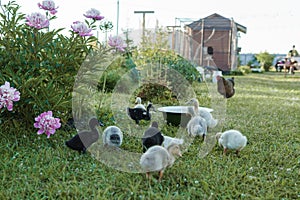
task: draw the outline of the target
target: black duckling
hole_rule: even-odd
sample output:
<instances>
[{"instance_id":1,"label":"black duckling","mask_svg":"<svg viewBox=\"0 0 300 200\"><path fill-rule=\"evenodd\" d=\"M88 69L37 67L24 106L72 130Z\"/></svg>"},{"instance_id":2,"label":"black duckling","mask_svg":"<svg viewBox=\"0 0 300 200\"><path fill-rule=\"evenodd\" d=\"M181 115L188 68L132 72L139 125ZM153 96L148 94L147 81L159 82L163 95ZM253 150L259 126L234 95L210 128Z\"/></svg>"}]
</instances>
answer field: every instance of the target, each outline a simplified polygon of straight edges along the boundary
<instances>
[{"instance_id":1,"label":"black duckling","mask_svg":"<svg viewBox=\"0 0 300 200\"><path fill-rule=\"evenodd\" d=\"M127 111L127 113L130 118L134 120L135 120L136 124L138 125L140 120L144 120L149 121L151 120L151 116L150 109L151 108L154 110L153 104L149 102L147 107L146 110L145 110L141 108L129 108L128 106Z\"/></svg>"},{"instance_id":2,"label":"black duckling","mask_svg":"<svg viewBox=\"0 0 300 200\"><path fill-rule=\"evenodd\" d=\"M158 124L155 120L153 123L152 121L151 127L148 128L144 133L143 138L142 136L142 141L143 153L144 153L152 146L156 145L160 145L164 142L164 138L162 134L158 128Z\"/></svg>"},{"instance_id":3,"label":"black duckling","mask_svg":"<svg viewBox=\"0 0 300 200\"><path fill-rule=\"evenodd\" d=\"M115 126L108 126L104 131L102 136L103 140L103 144L106 145L117 147L120 147L122 143L123 139L123 134L119 127Z\"/></svg>"},{"instance_id":4,"label":"black duckling","mask_svg":"<svg viewBox=\"0 0 300 200\"><path fill-rule=\"evenodd\" d=\"M67 146L72 149L78 151L79 153L81 152L85 153L87 148L97 141L99 138L99 133L96 127L100 125L98 120L96 117L92 117L89 121L89 124L90 130L85 130L81 131L72 138L69 140L65 142L66 146Z\"/></svg>"}]
</instances>

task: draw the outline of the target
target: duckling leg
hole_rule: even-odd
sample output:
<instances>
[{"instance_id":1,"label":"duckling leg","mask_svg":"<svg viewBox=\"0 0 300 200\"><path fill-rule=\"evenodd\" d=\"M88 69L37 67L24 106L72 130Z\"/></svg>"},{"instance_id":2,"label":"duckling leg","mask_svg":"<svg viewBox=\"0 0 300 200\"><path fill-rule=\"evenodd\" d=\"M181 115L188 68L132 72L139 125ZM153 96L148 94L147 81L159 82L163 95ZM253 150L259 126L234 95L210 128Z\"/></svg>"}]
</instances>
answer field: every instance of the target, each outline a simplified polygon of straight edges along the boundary
<instances>
[{"instance_id":1,"label":"duckling leg","mask_svg":"<svg viewBox=\"0 0 300 200\"><path fill-rule=\"evenodd\" d=\"M240 150L239 148L237 151L236 149L236 154L239 158L241 156L239 154Z\"/></svg>"},{"instance_id":2,"label":"duckling leg","mask_svg":"<svg viewBox=\"0 0 300 200\"><path fill-rule=\"evenodd\" d=\"M150 179L150 172L146 172L146 178L149 179Z\"/></svg>"},{"instance_id":3,"label":"duckling leg","mask_svg":"<svg viewBox=\"0 0 300 200\"><path fill-rule=\"evenodd\" d=\"M224 148L223 154L226 155L227 149L228 148Z\"/></svg>"},{"instance_id":4,"label":"duckling leg","mask_svg":"<svg viewBox=\"0 0 300 200\"><path fill-rule=\"evenodd\" d=\"M85 147L82 149L82 153L85 154L87 149Z\"/></svg>"},{"instance_id":5,"label":"duckling leg","mask_svg":"<svg viewBox=\"0 0 300 200\"><path fill-rule=\"evenodd\" d=\"M162 170L160 171L159 172L159 180L157 181L161 182L163 175L163 170Z\"/></svg>"}]
</instances>

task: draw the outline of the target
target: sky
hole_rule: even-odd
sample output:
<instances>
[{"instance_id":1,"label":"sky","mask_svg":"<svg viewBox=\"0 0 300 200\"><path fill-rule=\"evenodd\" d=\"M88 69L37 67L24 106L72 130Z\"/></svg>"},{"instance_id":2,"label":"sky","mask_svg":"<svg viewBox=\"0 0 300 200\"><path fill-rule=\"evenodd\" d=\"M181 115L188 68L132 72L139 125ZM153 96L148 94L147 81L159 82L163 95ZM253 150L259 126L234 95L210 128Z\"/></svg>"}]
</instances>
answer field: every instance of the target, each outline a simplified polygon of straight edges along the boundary
<instances>
[{"instance_id":1,"label":"sky","mask_svg":"<svg viewBox=\"0 0 300 200\"><path fill-rule=\"evenodd\" d=\"M193 20L197 20L208 16L215 13L227 18L231 19L247 28L247 34L240 33L240 37L237 45L242 48L241 53L256 53L265 52L277 54L285 54L295 45L297 50L300 51L300 0L294 0L277 1L271 0L250 0L246 1L236 0L214 0L210 1L192 0L177 1L173 0L78 0L53 0L58 7L57 19L52 22L51 27L58 28L65 27L68 31L72 22L85 19L83 15L86 11L92 8L99 10L106 20L112 21L113 25L117 27L117 13L119 13L119 21L118 32L121 33L125 30L135 31L142 29L142 24L143 14L134 14L134 11L154 11L154 14L145 14L145 24L146 28L154 28L157 24L160 26L170 26L179 25L183 18L187 18ZM21 11L26 14L30 14L33 12L43 12L38 8L37 3L43 0L15 0L21 7ZM109 34L116 35L117 31L116 29ZM8 0L1 0L2 4L8 3Z\"/></svg>"}]
</instances>

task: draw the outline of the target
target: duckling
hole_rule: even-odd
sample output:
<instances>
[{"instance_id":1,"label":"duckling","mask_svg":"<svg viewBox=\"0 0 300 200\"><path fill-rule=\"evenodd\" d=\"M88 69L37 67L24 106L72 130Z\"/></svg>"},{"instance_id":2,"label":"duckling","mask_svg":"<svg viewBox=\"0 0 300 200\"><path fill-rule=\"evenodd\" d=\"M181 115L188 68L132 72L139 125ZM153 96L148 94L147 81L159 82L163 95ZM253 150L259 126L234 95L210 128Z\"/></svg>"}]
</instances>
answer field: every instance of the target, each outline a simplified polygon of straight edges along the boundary
<instances>
[{"instance_id":1,"label":"duckling","mask_svg":"<svg viewBox=\"0 0 300 200\"><path fill-rule=\"evenodd\" d=\"M99 133L96 127L99 126L99 122L97 118L96 117L92 117L89 121L89 124L90 130L85 130L81 131L72 138L69 140L65 142L66 146L74 150L76 150L80 153L81 152L85 153L88 147L92 145L94 143L99 139Z\"/></svg>"},{"instance_id":2,"label":"duckling","mask_svg":"<svg viewBox=\"0 0 300 200\"><path fill-rule=\"evenodd\" d=\"M247 137L237 130L228 130L222 133L220 132L216 134L216 138L220 147L223 147L224 151L223 152L225 156L227 151L228 150L235 150L237 155L239 156L239 152L246 146L247 142Z\"/></svg>"},{"instance_id":3,"label":"duckling","mask_svg":"<svg viewBox=\"0 0 300 200\"><path fill-rule=\"evenodd\" d=\"M182 156L179 144L172 143L167 149L161 146L157 145L151 147L141 156L140 160L140 164L142 168L146 173L146 178L150 180L150 172L159 172L159 183L162 179L164 170L168 167L171 167L175 161L175 156L183 157Z\"/></svg>"},{"instance_id":4,"label":"duckling","mask_svg":"<svg viewBox=\"0 0 300 200\"><path fill-rule=\"evenodd\" d=\"M235 82L234 77L225 79L223 76L218 75L217 77L216 75L217 83L217 89L220 94L226 98L231 98L235 93L235 88L234 90Z\"/></svg>"},{"instance_id":5,"label":"duckling","mask_svg":"<svg viewBox=\"0 0 300 200\"><path fill-rule=\"evenodd\" d=\"M207 133L207 123L205 119L198 115L197 116L193 107L188 107L188 112L191 116L191 118L187 124L187 131L190 136L198 136L198 135L203 137L203 141L204 141Z\"/></svg>"},{"instance_id":6,"label":"duckling","mask_svg":"<svg viewBox=\"0 0 300 200\"><path fill-rule=\"evenodd\" d=\"M172 137L165 135L163 135L164 139L163 143L162 144L163 147L168 148L168 146L172 143L174 143L180 145L184 143L184 139Z\"/></svg>"},{"instance_id":7,"label":"duckling","mask_svg":"<svg viewBox=\"0 0 300 200\"><path fill-rule=\"evenodd\" d=\"M108 126L103 132L102 138L103 140L103 144L105 145L117 147L120 147L122 143L123 139L123 134L120 128L116 126Z\"/></svg>"},{"instance_id":8,"label":"duckling","mask_svg":"<svg viewBox=\"0 0 300 200\"><path fill-rule=\"evenodd\" d=\"M142 101L140 97L136 97L136 102L135 100L136 106L135 104L134 108L141 108L145 110L146 110L145 106L141 103Z\"/></svg>"},{"instance_id":9,"label":"duckling","mask_svg":"<svg viewBox=\"0 0 300 200\"><path fill-rule=\"evenodd\" d=\"M158 124L155 120L151 125L144 133L142 137L142 141L143 153L145 153L147 149L148 149L152 146L157 145L161 145L163 143L164 139L163 135L162 134L158 128Z\"/></svg>"},{"instance_id":10,"label":"duckling","mask_svg":"<svg viewBox=\"0 0 300 200\"><path fill-rule=\"evenodd\" d=\"M189 102L186 103L193 105L194 106L194 110L197 115L199 115L207 121L207 127L209 128L213 128L217 125L218 121L218 120L213 118L212 114L208 111L204 109L199 108L199 102L196 98L192 98Z\"/></svg>"},{"instance_id":11,"label":"duckling","mask_svg":"<svg viewBox=\"0 0 300 200\"><path fill-rule=\"evenodd\" d=\"M140 120L144 120L149 121L151 120L151 116L150 109L151 108L154 110L153 104L150 102L148 102L148 106L147 106L146 110L145 110L141 108L129 108L128 106L127 111L127 113L129 117L135 121L138 126Z\"/></svg>"}]
</instances>

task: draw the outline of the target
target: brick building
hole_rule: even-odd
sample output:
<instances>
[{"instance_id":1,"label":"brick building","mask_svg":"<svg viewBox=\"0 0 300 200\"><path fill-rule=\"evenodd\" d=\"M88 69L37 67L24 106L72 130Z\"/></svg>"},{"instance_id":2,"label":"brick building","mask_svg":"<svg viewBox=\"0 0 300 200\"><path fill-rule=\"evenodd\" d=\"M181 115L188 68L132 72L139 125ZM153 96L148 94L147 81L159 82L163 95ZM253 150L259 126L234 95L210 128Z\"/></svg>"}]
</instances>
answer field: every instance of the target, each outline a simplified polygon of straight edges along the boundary
<instances>
[{"instance_id":1,"label":"brick building","mask_svg":"<svg viewBox=\"0 0 300 200\"><path fill-rule=\"evenodd\" d=\"M225 72L233 70L237 68L238 60L238 54L240 50L238 46L238 40L239 32L246 33L247 28L237 23L232 19L229 19L215 13L207 17L198 20L184 26L184 32L179 33L175 34L175 41L174 50L175 50L189 60L200 66L214 66L221 70Z\"/></svg>"}]
</instances>

